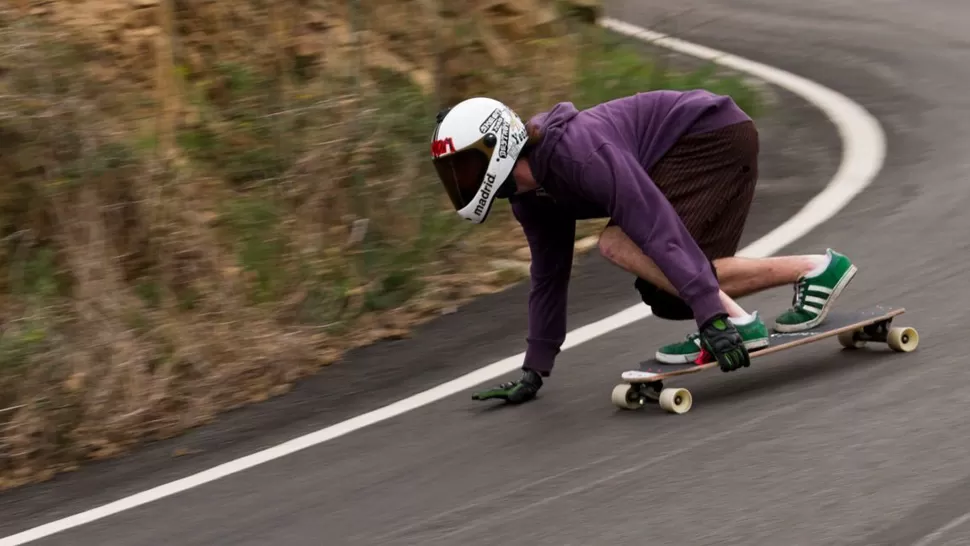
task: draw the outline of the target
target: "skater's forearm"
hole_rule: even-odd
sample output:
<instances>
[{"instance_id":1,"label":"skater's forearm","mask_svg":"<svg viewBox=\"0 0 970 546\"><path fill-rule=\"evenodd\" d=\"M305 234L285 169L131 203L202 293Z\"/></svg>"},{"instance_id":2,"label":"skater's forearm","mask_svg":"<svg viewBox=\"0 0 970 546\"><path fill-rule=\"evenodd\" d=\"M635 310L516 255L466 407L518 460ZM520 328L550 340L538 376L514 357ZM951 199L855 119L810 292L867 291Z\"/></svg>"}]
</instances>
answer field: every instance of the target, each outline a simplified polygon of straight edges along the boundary
<instances>
[{"instance_id":1,"label":"skater's forearm","mask_svg":"<svg viewBox=\"0 0 970 546\"><path fill-rule=\"evenodd\" d=\"M634 242L617 226L610 226L605 229L601 236L601 249L609 260L620 267L674 296L680 297L676 289L652 259L644 254ZM741 316L745 314L743 310L721 288L716 291L717 299L715 304L713 293L706 296L707 300L698 305L701 309L711 309L714 311L700 311L705 316L715 313L719 303L731 316Z\"/></svg>"},{"instance_id":2,"label":"skater's forearm","mask_svg":"<svg viewBox=\"0 0 970 546\"><path fill-rule=\"evenodd\" d=\"M602 232L600 248L606 258L626 271L631 273L654 285L672 295L679 297L681 296L653 260L644 254L636 244L617 226L609 226Z\"/></svg>"},{"instance_id":3,"label":"skater's forearm","mask_svg":"<svg viewBox=\"0 0 970 546\"><path fill-rule=\"evenodd\" d=\"M534 201L513 205L513 212L522 226L529 245L532 261L530 269L530 291L528 299L528 346L525 359L525 367L541 372L547 372L551 370L566 333L567 298L575 241L575 220L555 208L552 203Z\"/></svg>"}]
</instances>

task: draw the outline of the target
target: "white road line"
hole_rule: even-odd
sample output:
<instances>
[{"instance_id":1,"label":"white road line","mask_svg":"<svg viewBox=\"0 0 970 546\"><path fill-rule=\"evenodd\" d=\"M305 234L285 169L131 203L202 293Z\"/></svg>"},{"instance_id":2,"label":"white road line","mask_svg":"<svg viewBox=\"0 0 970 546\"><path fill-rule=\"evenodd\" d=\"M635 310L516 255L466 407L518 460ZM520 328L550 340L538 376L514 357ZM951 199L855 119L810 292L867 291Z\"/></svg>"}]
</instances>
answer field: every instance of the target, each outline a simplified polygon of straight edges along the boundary
<instances>
[{"instance_id":1,"label":"white road line","mask_svg":"<svg viewBox=\"0 0 970 546\"><path fill-rule=\"evenodd\" d=\"M970 512L968 512L932 532L924 537L912 546L929 546L950 531L962 525L970 520Z\"/></svg>"},{"instance_id":2,"label":"white road line","mask_svg":"<svg viewBox=\"0 0 970 546\"><path fill-rule=\"evenodd\" d=\"M885 136L878 121L861 106L839 93L814 82L779 69L612 19L602 20L602 25L616 32L695 57L712 61L729 68L744 72L776 85L800 96L824 112L837 128L843 142L843 156L838 170L826 188L812 199L797 213L784 223L740 251L739 255L750 257L769 256L802 237L814 228L832 217L869 185L882 167L886 151Z\"/></svg>"},{"instance_id":3,"label":"white road line","mask_svg":"<svg viewBox=\"0 0 970 546\"><path fill-rule=\"evenodd\" d=\"M798 95L823 111L837 127L843 141L843 156L839 169L826 188L786 222L740 251L739 255L754 257L769 256L795 241L834 215L871 183L882 167L885 155L885 136L879 123L863 108L846 97L819 84L782 70L607 18L600 23L607 28L685 54L714 61L720 64L755 76ZM21 545L173 495L325 442L432 403L518 369L522 364L524 352L494 363L425 391L386 406L264 450L118 500L69 517L64 518L3 538L0 546ZM647 307L639 304L618 313L569 332L561 349L566 350L650 316Z\"/></svg>"}]
</instances>

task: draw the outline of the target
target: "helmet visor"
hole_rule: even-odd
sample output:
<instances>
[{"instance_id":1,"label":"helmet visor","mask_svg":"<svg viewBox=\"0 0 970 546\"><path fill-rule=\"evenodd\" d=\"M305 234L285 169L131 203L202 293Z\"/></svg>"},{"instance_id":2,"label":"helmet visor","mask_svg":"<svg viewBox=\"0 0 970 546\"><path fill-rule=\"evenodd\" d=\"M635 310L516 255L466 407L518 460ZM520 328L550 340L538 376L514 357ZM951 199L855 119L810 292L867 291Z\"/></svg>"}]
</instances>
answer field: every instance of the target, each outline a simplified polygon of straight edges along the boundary
<instances>
[{"instance_id":1,"label":"helmet visor","mask_svg":"<svg viewBox=\"0 0 970 546\"><path fill-rule=\"evenodd\" d=\"M456 210L463 208L473 200L484 179L488 166L489 159L487 155L477 148L471 148L458 153L437 159L433 162L438 176Z\"/></svg>"}]
</instances>

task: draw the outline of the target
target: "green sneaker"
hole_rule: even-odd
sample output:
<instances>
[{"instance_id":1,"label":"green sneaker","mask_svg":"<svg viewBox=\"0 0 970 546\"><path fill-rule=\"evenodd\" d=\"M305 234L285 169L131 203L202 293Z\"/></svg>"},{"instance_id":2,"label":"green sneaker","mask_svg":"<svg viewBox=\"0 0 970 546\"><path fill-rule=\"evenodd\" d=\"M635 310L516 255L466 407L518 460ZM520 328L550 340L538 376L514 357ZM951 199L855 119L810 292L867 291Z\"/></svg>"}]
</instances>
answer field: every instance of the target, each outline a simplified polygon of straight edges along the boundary
<instances>
[{"instance_id":1,"label":"green sneaker","mask_svg":"<svg viewBox=\"0 0 970 546\"><path fill-rule=\"evenodd\" d=\"M690 362L694 360L700 355L701 351L699 343L699 332L694 332L686 336L685 340L680 342L670 344L660 348L655 355L656 360L669 364L680 364Z\"/></svg>"},{"instance_id":2,"label":"green sneaker","mask_svg":"<svg viewBox=\"0 0 970 546\"><path fill-rule=\"evenodd\" d=\"M655 358L662 363L675 364L689 363L696 360L700 356L701 352L698 332L694 332L685 337L684 341L673 343L663 347L656 352ZM756 311L752 313L754 320L746 324L740 325L735 325L747 349L751 351L768 346L770 341L768 328L763 320Z\"/></svg>"},{"instance_id":3,"label":"green sneaker","mask_svg":"<svg viewBox=\"0 0 970 546\"><path fill-rule=\"evenodd\" d=\"M847 257L831 249L826 249L830 262L824 271L814 276L800 278L794 287L795 293L791 308L777 317L774 327L777 332L797 332L811 329L823 321L831 309L834 302L856 274L857 269Z\"/></svg>"}]
</instances>

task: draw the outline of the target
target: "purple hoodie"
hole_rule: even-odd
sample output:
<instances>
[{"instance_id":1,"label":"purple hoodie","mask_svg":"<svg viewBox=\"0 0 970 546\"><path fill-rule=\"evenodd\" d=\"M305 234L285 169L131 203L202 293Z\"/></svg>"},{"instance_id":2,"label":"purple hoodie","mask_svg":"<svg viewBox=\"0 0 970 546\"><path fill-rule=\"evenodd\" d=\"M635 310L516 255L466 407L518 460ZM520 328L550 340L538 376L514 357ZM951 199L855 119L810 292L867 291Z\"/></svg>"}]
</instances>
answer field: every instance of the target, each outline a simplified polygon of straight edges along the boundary
<instances>
[{"instance_id":1,"label":"purple hoodie","mask_svg":"<svg viewBox=\"0 0 970 546\"><path fill-rule=\"evenodd\" d=\"M536 115L529 121L540 128L545 135L527 159L541 190L516 196L511 200L513 213L522 226L532 253L528 344L524 366L544 373L551 370L565 338L567 290L572 266L576 219L610 218L655 262L693 311L698 325L723 310L717 282L705 257L668 201L646 173L684 134L705 132L750 119L730 98L695 89L687 92L669 91L646 92L607 102L580 112L569 102L559 103L547 112Z\"/></svg>"}]
</instances>

